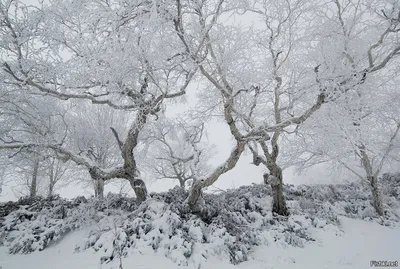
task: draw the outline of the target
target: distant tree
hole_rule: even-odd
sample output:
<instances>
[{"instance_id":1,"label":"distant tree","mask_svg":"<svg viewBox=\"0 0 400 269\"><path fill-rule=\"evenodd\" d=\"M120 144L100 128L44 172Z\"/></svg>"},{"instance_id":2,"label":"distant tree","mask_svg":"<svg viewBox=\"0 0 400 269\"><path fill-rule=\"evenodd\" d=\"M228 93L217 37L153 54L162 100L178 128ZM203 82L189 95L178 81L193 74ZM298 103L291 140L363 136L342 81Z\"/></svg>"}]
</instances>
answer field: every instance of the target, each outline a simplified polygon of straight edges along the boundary
<instances>
[{"instance_id":1,"label":"distant tree","mask_svg":"<svg viewBox=\"0 0 400 269\"><path fill-rule=\"evenodd\" d=\"M50 107L46 107L46 103L49 99L47 97L39 98L27 96L23 91L16 89L11 90L9 89L3 89L0 99L1 120L4 124L0 131L0 141L4 144L3 148L11 147L22 142L36 144L48 143L63 144L66 138L67 132L67 126L65 120L66 109L56 104ZM14 152L7 151L0 152L3 156L8 158L7 172L8 176L14 175L18 184L22 189L19 188L22 195L37 196L39 191L39 182L43 174L44 166L44 162L52 153L46 149L39 147L30 147L29 149L24 147L17 147Z\"/></svg>"},{"instance_id":2,"label":"distant tree","mask_svg":"<svg viewBox=\"0 0 400 269\"><path fill-rule=\"evenodd\" d=\"M42 171L40 166L42 159L39 154L21 154L14 159L13 165L8 168L13 170L12 174L15 178L15 182L14 186L13 191L16 196L21 197L28 196L32 198L37 196L41 194L42 188Z\"/></svg>"},{"instance_id":3,"label":"distant tree","mask_svg":"<svg viewBox=\"0 0 400 269\"><path fill-rule=\"evenodd\" d=\"M125 135L129 126L125 126L131 113L123 112L107 106L96 105L92 105L84 101L75 102L70 114L68 121L70 126L69 143L70 148L80 156L84 156L89 159L98 167L102 169L111 169L123 161L121 152L113 134ZM102 199L104 196L104 187L107 180L89 170L90 182L94 189L95 197Z\"/></svg>"},{"instance_id":4,"label":"distant tree","mask_svg":"<svg viewBox=\"0 0 400 269\"><path fill-rule=\"evenodd\" d=\"M42 165L44 172L43 178L45 182L45 187L48 189L46 194L48 197L52 197L57 189L61 188L68 185L70 183L75 180L75 168L71 162L65 162L53 156L49 156L49 157L45 159Z\"/></svg>"},{"instance_id":5,"label":"distant tree","mask_svg":"<svg viewBox=\"0 0 400 269\"><path fill-rule=\"evenodd\" d=\"M169 179L178 180L180 187L184 188L188 186L188 183L193 183L206 176L212 168L208 162L213 154L211 147L206 144L203 137L205 132L203 123L191 123L189 119L176 118L171 119L163 119L154 124L148 134L149 145L147 157L149 173L159 179Z\"/></svg>"},{"instance_id":6,"label":"distant tree","mask_svg":"<svg viewBox=\"0 0 400 269\"><path fill-rule=\"evenodd\" d=\"M132 190L132 189L128 181L121 179L112 179L109 184L115 187L117 190L118 195L125 197L129 196L129 194Z\"/></svg>"}]
</instances>

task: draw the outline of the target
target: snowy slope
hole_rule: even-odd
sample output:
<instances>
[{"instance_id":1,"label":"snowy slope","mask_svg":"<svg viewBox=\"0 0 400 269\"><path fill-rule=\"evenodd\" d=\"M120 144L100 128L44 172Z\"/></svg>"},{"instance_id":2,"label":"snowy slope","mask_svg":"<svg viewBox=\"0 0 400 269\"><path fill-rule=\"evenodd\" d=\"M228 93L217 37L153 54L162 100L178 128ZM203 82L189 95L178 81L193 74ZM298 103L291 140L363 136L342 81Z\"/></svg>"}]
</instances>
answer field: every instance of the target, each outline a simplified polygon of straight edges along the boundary
<instances>
[{"instance_id":1,"label":"snowy slope","mask_svg":"<svg viewBox=\"0 0 400 269\"><path fill-rule=\"evenodd\" d=\"M313 269L336 269L340 268L363 269L370 267L370 260L400 260L399 242L400 228L387 227L371 222L341 217L340 222L343 233L337 233L337 229L314 229L314 235L317 241L302 248L290 246L283 246L279 243L271 242L267 245L256 247L251 259L236 266L214 259L209 259L200 268L217 269L239 268L254 269L304 268ZM48 248L41 252L37 252L27 255L8 255L5 247L0 248L0 266L4 269L21 269L25 268L34 269L79 269L118 268L119 261L101 265L99 259L101 254L90 249L75 254L75 247L87 234L89 230L80 230L72 233L59 243ZM139 269L182 268L164 256L156 255L145 255L133 254L122 260L123 267ZM186 268L195 268L192 264Z\"/></svg>"},{"instance_id":2,"label":"snowy slope","mask_svg":"<svg viewBox=\"0 0 400 269\"><path fill-rule=\"evenodd\" d=\"M279 218L271 213L271 191L268 185L245 186L216 195L204 195L210 213L201 218L190 213L185 202L188 193L178 187L165 193L153 193L147 201L138 205L134 199L111 195L104 200L77 198L71 201L55 197L50 199L23 199L16 203L0 204L0 268L61 269L120 268L120 262L124 268L208 268L253 268L257 269L282 268L369 268L371 260L400 260L399 242L400 236L399 207L399 193L391 188L384 189L386 218L382 219L376 215L370 203L369 194L363 186L352 185L286 186L285 191L291 214L288 218Z\"/></svg>"}]
</instances>

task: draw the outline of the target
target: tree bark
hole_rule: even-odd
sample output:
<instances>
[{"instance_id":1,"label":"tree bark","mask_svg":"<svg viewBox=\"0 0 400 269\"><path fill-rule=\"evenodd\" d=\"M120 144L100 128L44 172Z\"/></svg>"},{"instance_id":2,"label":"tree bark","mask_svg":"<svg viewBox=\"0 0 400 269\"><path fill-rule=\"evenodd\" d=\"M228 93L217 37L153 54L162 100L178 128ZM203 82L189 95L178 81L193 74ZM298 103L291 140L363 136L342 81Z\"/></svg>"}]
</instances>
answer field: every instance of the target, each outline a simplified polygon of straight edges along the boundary
<instances>
[{"instance_id":1,"label":"tree bark","mask_svg":"<svg viewBox=\"0 0 400 269\"><path fill-rule=\"evenodd\" d=\"M93 181L94 187L95 197L101 199L105 198L104 197L104 178L101 177L96 169L89 169L89 173Z\"/></svg>"},{"instance_id":2,"label":"tree bark","mask_svg":"<svg viewBox=\"0 0 400 269\"><path fill-rule=\"evenodd\" d=\"M367 181L369 182L372 194L372 204L378 215L383 216L384 214L382 202L381 197L378 186L378 181L377 177L379 170L374 174L373 171L372 164L368 155L367 152L366 148L364 144L360 144L358 147L360 151L361 157L361 162L366 172L367 176Z\"/></svg>"},{"instance_id":3,"label":"tree bark","mask_svg":"<svg viewBox=\"0 0 400 269\"><path fill-rule=\"evenodd\" d=\"M288 216L289 214L288 207L287 209L285 198L283 192L283 180L282 169L276 164L274 164L269 166L268 168L270 172L269 174L264 174L264 181L267 185L269 183L271 187L273 195L273 205L272 212L282 216Z\"/></svg>"},{"instance_id":4,"label":"tree bark","mask_svg":"<svg viewBox=\"0 0 400 269\"><path fill-rule=\"evenodd\" d=\"M188 198L188 204L192 212L192 213L197 214L202 213L205 209L205 202L203 198L203 193L202 188L199 183L195 183L192 187Z\"/></svg>"},{"instance_id":5,"label":"tree bark","mask_svg":"<svg viewBox=\"0 0 400 269\"><path fill-rule=\"evenodd\" d=\"M37 180L39 165L39 159L37 158L35 158L34 163L32 174L32 178L30 186L30 192L29 196L32 198L37 196Z\"/></svg>"},{"instance_id":6,"label":"tree bark","mask_svg":"<svg viewBox=\"0 0 400 269\"><path fill-rule=\"evenodd\" d=\"M49 198L53 196L54 192L55 179L54 178L54 163L52 163L50 167L49 183L48 196Z\"/></svg>"},{"instance_id":7,"label":"tree bark","mask_svg":"<svg viewBox=\"0 0 400 269\"><path fill-rule=\"evenodd\" d=\"M181 188L184 189L185 187L185 183L186 181L181 178L178 178L179 183Z\"/></svg>"},{"instance_id":8,"label":"tree bark","mask_svg":"<svg viewBox=\"0 0 400 269\"><path fill-rule=\"evenodd\" d=\"M383 206L380 193L378 186L378 182L377 177L373 176L368 176L367 179L370 184L371 191L372 195L372 204L378 215L383 216L384 214Z\"/></svg>"},{"instance_id":9,"label":"tree bark","mask_svg":"<svg viewBox=\"0 0 400 269\"><path fill-rule=\"evenodd\" d=\"M136 179L132 178L133 179L129 179L129 181L135 193L137 201L140 203L144 202L147 199L148 193L146 186L143 180L139 179Z\"/></svg>"},{"instance_id":10,"label":"tree bark","mask_svg":"<svg viewBox=\"0 0 400 269\"><path fill-rule=\"evenodd\" d=\"M211 185L216 182L221 175L229 171L234 168L244 150L246 143L242 141L238 141L235 148L231 153L229 157L221 166L217 167L209 177L203 180L198 180L200 181L195 182L190 190L188 199L187 199L189 207L193 213L200 213L205 210L204 203L202 196L202 189Z\"/></svg>"},{"instance_id":11,"label":"tree bark","mask_svg":"<svg viewBox=\"0 0 400 269\"><path fill-rule=\"evenodd\" d=\"M53 196L54 194L54 184L55 183L51 182L49 184L48 196L49 198Z\"/></svg>"},{"instance_id":12,"label":"tree bark","mask_svg":"<svg viewBox=\"0 0 400 269\"><path fill-rule=\"evenodd\" d=\"M99 179L95 181L94 180L95 197L101 199L105 198L104 197L104 179L101 178Z\"/></svg>"}]
</instances>

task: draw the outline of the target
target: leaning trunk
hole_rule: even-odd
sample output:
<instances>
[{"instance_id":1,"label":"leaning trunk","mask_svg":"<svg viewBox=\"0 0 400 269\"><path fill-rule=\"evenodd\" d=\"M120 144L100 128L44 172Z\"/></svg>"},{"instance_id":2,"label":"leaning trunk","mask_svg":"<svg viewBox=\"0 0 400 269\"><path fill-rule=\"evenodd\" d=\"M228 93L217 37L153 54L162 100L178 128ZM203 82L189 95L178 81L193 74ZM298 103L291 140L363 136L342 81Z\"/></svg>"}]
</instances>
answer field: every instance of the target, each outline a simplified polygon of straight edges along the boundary
<instances>
[{"instance_id":1,"label":"leaning trunk","mask_svg":"<svg viewBox=\"0 0 400 269\"><path fill-rule=\"evenodd\" d=\"M200 214L204 212L205 210L205 202L203 198L203 194L202 187L199 183L195 182L192 187L190 191L190 194L188 198L188 202L189 206L191 209L192 213L196 214Z\"/></svg>"},{"instance_id":2,"label":"leaning trunk","mask_svg":"<svg viewBox=\"0 0 400 269\"><path fill-rule=\"evenodd\" d=\"M384 214L384 212L381 197L380 192L378 186L378 182L377 177L373 176L369 176L368 179L367 179L370 184L372 195L372 204L378 215L383 216Z\"/></svg>"},{"instance_id":3,"label":"leaning trunk","mask_svg":"<svg viewBox=\"0 0 400 269\"><path fill-rule=\"evenodd\" d=\"M34 163L32 175L32 179L30 187L30 197L36 197L37 193L37 180L39 165L39 160L36 158L34 161Z\"/></svg>"},{"instance_id":4,"label":"leaning trunk","mask_svg":"<svg viewBox=\"0 0 400 269\"><path fill-rule=\"evenodd\" d=\"M129 179L129 181L135 193L137 201L140 203L144 202L147 198L148 194L146 186L143 180L139 179L136 179L132 178L133 179Z\"/></svg>"},{"instance_id":5,"label":"leaning trunk","mask_svg":"<svg viewBox=\"0 0 400 269\"><path fill-rule=\"evenodd\" d=\"M234 168L244 150L246 143L242 141L238 141L236 147L231 153L228 159L221 166L217 167L211 175L207 178L193 183L192 187L191 187L187 201L190 208L193 213L202 215L207 214L204 200L202 194L202 189L211 185L216 182L221 175L229 171Z\"/></svg>"},{"instance_id":6,"label":"leaning trunk","mask_svg":"<svg viewBox=\"0 0 400 269\"><path fill-rule=\"evenodd\" d=\"M264 174L264 181L267 185L269 183L271 187L273 196L273 205L272 212L282 216L288 216L289 214L288 208L287 208L284 195L283 192L283 180L282 169L277 165L275 164L269 167L270 174Z\"/></svg>"}]
</instances>

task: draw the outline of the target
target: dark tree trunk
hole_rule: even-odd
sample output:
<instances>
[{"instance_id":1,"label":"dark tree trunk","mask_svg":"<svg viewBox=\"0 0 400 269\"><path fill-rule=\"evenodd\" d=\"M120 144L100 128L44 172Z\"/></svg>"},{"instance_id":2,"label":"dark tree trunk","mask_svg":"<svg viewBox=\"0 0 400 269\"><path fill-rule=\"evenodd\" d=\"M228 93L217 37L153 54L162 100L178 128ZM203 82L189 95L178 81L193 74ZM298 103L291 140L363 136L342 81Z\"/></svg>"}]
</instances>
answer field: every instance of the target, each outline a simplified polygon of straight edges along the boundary
<instances>
[{"instance_id":1,"label":"dark tree trunk","mask_svg":"<svg viewBox=\"0 0 400 269\"><path fill-rule=\"evenodd\" d=\"M264 174L264 181L266 184L270 184L271 188L272 188L273 198L273 205L272 212L282 216L288 216L289 214L288 208L287 208L284 195L283 192L283 180L282 169L277 165L275 164L269 167L270 173L268 174Z\"/></svg>"},{"instance_id":2,"label":"dark tree trunk","mask_svg":"<svg viewBox=\"0 0 400 269\"><path fill-rule=\"evenodd\" d=\"M190 193L188 199L188 203L192 213L196 214L203 213L205 210L205 202L203 198L203 194L202 189L199 183L194 183L191 189L190 188Z\"/></svg>"},{"instance_id":3,"label":"dark tree trunk","mask_svg":"<svg viewBox=\"0 0 400 269\"><path fill-rule=\"evenodd\" d=\"M96 170L97 169L89 169L89 173L93 181L94 187L95 197L101 199L105 198L104 197L104 177L103 179Z\"/></svg>"},{"instance_id":4,"label":"dark tree trunk","mask_svg":"<svg viewBox=\"0 0 400 269\"><path fill-rule=\"evenodd\" d=\"M372 194L372 204L378 215L383 216L384 214L383 206L382 204L381 195L378 186L378 182L377 177L373 176L368 176L367 179L370 184L370 186Z\"/></svg>"},{"instance_id":5,"label":"dark tree trunk","mask_svg":"<svg viewBox=\"0 0 400 269\"><path fill-rule=\"evenodd\" d=\"M129 181L135 193L137 201L140 203L144 202L147 198L148 194L146 186L144 181L140 179L129 179Z\"/></svg>"},{"instance_id":6,"label":"dark tree trunk","mask_svg":"<svg viewBox=\"0 0 400 269\"><path fill-rule=\"evenodd\" d=\"M49 190L48 197L52 197L54 194L54 183L52 182L50 182L49 186Z\"/></svg>"},{"instance_id":7,"label":"dark tree trunk","mask_svg":"<svg viewBox=\"0 0 400 269\"><path fill-rule=\"evenodd\" d=\"M101 199L105 198L104 197L104 179L100 178L101 179L98 179L94 181L95 197Z\"/></svg>"},{"instance_id":8,"label":"dark tree trunk","mask_svg":"<svg viewBox=\"0 0 400 269\"><path fill-rule=\"evenodd\" d=\"M48 197L52 197L54 193L54 187L55 183L54 174L54 163L53 163L50 168L49 182Z\"/></svg>"},{"instance_id":9,"label":"dark tree trunk","mask_svg":"<svg viewBox=\"0 0 400 269\"><path fill-rule=\"evenodd\" d=\"M178 178L179 183L181 188L183 188L184 190L185 186L185 180Z\"/></svg>"},{"instance_id":10,"label":"dark tree trunk","mask_svg":"<svg viewBox=\"0 0 400 269\"><path fill-rule=\"evenodd\" d=\"M34 163L32 174L32 178L30 186L30 192L29 194L31 198L37 196L37 180L39 165L39 159L37 158L35 158Z\"/></svg>"}]
</instances>

